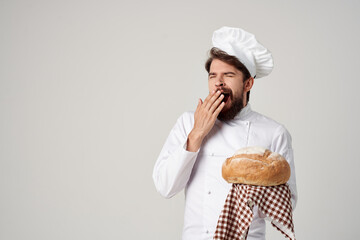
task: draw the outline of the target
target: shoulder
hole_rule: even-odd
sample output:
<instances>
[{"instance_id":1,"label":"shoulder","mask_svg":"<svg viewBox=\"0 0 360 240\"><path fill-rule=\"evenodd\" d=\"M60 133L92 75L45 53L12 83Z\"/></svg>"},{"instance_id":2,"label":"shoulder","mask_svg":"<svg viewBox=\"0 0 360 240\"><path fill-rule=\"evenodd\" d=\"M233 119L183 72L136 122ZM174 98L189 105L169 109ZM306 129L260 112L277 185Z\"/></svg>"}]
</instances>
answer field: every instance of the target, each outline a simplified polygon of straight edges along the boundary
<instances>
[{"instance_id":1,"label":"shoulder","mask_svg":"<svg viewBox=\"0 0 360 240\"><path fill-rule=\"evenodd\" d=\"M190 123L194 121L194 112L192 111L187 111L183 113L178 117L177 122L180 122L186 124L186 123Z\"/></svg>"},{"instance_id":2,"label":"shoulder","mask_svg":"<svg viewBox=\"0 0 360 240\"><path fill-rule=\"evenodd\" d=\"M253 111L252 114L252 119L253 123L267 131L271 133L273 139L280 138L278 137L289 139L287 140L291 141L291 136L288 130L283 123L281 123L267 116L262 114L255 111Z\"/></svg>"},{"instance_id":3,"label":"shoulder","mask_svg":"<svg viewBox=\"0 0 360 240\"><path fill-rule=\"evenodd\" d=\"M255 111L252 111L251 122L258 125L263 126L269 129L273 129L275 131L285 131L286 129L284 125L284 124L281 123L263 114L259 113Z\"/></svg>"},{"instance_id":4,"label":"shoulder","mask_svg":"<svg viewBox=\"0 0 360 240\"><path fill-rule=\"evenodd\" d=\"M183 113L182 113L178 118L176 122L177 127L185 130L185 132L190 132L193 127L194 123L194 112L192 111L187 111Z\"/></svg>"},{"instance_id":5,"label":"shoulder","mask_svg":"<svg viewBox=\"0 0 360 240\"><path fill-rule=\"evenodd\" d=\"M183 113L182 113L179 118L180 118L184 119L189 120L194 118L194 111L187 111Z\"/></svg>"}]
</instances>

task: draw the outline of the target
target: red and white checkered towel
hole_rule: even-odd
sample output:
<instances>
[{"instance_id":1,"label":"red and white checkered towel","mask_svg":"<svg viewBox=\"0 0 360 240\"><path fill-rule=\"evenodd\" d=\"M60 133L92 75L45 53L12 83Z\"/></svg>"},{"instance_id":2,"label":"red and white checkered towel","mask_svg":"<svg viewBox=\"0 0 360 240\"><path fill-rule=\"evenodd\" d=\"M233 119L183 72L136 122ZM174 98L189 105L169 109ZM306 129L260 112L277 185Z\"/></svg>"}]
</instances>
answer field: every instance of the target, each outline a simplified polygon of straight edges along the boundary
<instances>
[{"instance_id":1,"label":"red and white checkered towel","mask_svg":"<svg viewBox=\"0 0 360 240\"><path fill-rule=\"evenodd\" d=\"M285 235L288 239L295 240L294 228L292 218L291 193L288 185L284 184L276 186L259 186L240 184L233 184L231 189L228 195L223 209L218 221L216 231L214 237L215 240L237 240L246 239L253 216L252 211L254 204L258 206L259 210L269 218L270 218L272 225Z\"/></svg>"}]
</instances>

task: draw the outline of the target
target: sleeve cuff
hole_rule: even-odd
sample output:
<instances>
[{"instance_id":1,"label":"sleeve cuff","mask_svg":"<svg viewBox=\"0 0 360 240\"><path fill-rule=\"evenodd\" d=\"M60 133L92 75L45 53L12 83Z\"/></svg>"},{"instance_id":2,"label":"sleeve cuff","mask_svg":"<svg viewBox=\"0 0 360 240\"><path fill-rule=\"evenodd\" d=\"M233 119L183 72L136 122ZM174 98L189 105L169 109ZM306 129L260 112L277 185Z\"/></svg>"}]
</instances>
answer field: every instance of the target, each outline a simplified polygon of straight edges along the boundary
<instances>
[{"instance_id":1,"label":"sleeve cuff","mask_svg":"<svg viewBox=\"0 0 360 240\"><path fill-rule=\"evenodd\" d=\"M186 139L184 144L183 145L183 150L188 154L198 154L199 152L201 147L195 152L188 151L186 150L187 148L187 139Z\"/></svg>"}]
</instances>

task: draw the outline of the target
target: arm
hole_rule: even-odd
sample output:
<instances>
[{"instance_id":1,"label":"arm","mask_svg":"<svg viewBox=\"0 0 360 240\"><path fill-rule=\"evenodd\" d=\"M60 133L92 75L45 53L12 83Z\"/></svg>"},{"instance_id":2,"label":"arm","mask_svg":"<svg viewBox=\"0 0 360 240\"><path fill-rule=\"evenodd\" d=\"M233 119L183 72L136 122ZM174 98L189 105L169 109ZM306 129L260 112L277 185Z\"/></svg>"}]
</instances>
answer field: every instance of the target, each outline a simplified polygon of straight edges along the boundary
<instances>
[{"instance_id":1,"label":"arm","mask_svg":"<svg viewBox=\"0 0 360 240\"><path fill-rule=\"evenodd\" d=\"M290 134L285 127L281 126L280 126L277 130L272 142L272 151L276 152L282 155L288 162L290 166L291 172L290 178L287 183L289 184L291 195L292 206L293 210L295 209L298 197L296 183L296 179L295 168L293 151L292 146L292 139Z\"/></svg>"},{"instance_id":2,"label":"arm","mask_svg":"<svg viewBox=\"0 0 360 240\"><path fill-rule=\"evenodd\" d=\"M204 102L200 99L194 115L194 120L184 114L180 117L170 133L167 139L153 170L153 178L157 191L164 197L169 198L173 196L184 188L190 178L191 172L196 160L196 158L203 140L210 131L214 125L217 117L225 104L221 102L223 95L218 91L208 95ZM186 130L191 128L191 131Z\"/></svg>"},{"instance_id":3,"label":"arm","mask_svg":"<svg viewBox=\"0 0 360 240\"><path fill-rule=\"evenodd\" d=\"M184 113L177 121L175 125L172 129L161 151L154 168L153 173L153 179L157 190L163 197L170 198L183 189L186 185L190 177L191 171L199 151L191 152L186 150L187 144L187 128L192 128L192 116L188 113Z\"/></svg>"}]
</instances>

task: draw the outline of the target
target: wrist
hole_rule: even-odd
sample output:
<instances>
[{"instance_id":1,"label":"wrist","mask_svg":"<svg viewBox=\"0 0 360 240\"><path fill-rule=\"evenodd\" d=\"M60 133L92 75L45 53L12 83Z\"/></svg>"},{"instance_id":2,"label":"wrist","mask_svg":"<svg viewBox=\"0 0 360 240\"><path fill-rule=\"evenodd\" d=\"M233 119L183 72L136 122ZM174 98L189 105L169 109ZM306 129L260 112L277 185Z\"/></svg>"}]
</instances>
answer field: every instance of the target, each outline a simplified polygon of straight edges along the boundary
<instances>
[{"instance_id":1,"label":"wrist","mask_svg":"<svg viewBox=\"0 0 360 240\"><path fill-rule=\"evenodd\" d=\"M202 134L193 130L189 133L187 141L187 147L186 149L187 151L196 152L198 151L201 145L204 138Z\"/></svg>"}]
</instances>

